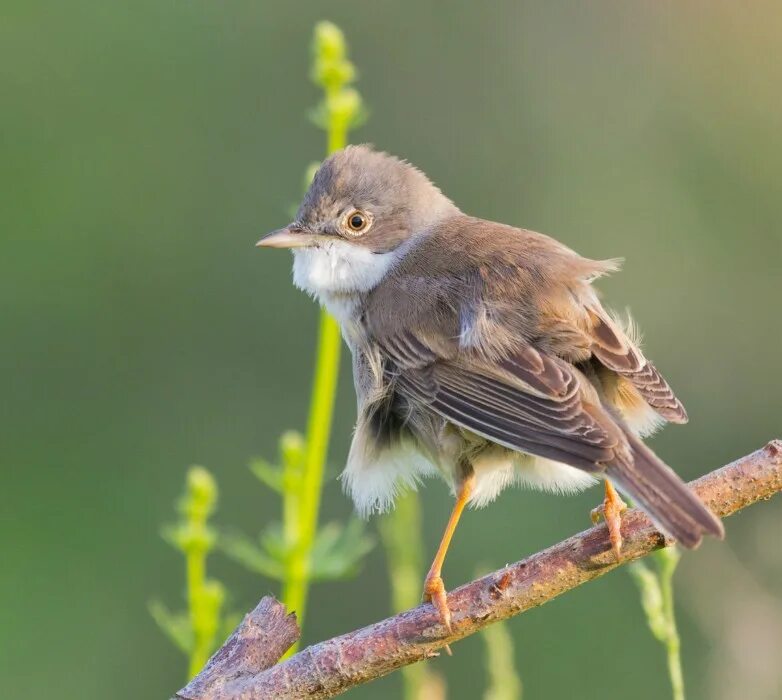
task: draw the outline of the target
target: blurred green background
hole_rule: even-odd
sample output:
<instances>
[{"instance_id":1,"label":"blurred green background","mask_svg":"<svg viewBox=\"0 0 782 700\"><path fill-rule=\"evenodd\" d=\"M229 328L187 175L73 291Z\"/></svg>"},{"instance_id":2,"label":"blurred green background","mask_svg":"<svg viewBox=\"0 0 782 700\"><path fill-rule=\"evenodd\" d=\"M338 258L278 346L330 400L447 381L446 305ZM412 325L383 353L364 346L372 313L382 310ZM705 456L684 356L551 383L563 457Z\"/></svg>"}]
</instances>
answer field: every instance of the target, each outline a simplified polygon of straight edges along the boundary
<instances>
[{"instance_id":1,"label":"blurred green background","mask_svg":"<svg viewBox=\"0 0 782 700\"><path fill-rule=\"evenodd\" d=\"M304 116L319 97L307 79L310 35L315 21L327 16L345 30L371 117L356 136L419 164L466 212L551 233L589 257L626 257L625 271L600 284L609 305L632 308L646 334L646 349L686 402L692 423L664 431L652 444L684 477L693 477L750 451L782 433L782 394L779 375L782 220L782 7L776 2L603 3L289 2L177 0L49 3L5 0L0 9L0 695L11 698L157 698L182 686L186 663L155 626L145 607L156 596L178 607L182 593L182 559L159 538L190 463L207 464L222 486L217 522L254 533L277 514L277 501L245 468L252 455L275 456L278 433L305 423L317 311L290 283L290 258L252 248L260 234L287 222L308 162L323 156L323 137ZM710 542L684 558L677 578L686 676L691 699L782 698L782 502L777 499L729 520L726 544ZM510 622L526 698L667 698L663 652L648 633L633 584L624 572L617 572ZM582 528L601 494L594 490L572 499L514 490L463 521L446 565L445 582L452 587L471 578L478 565L498 568ZM312 642L370 622L389 612L383 553L376 548L357 579L314 587L304 642ZM471 638L432 664L447 677L451 698L477 698L484 686L483 646ZM231 608L243 612L276 587L215 554L209 568L232 591ZM345 359L331 456L335 475L344 462L354 415L354 397ZM430 481L423 493L426 550L433 553L451 502L442 484ZM351 506L333 478L325 494L324 518L346 519ZM350 693L356 698L398 698L400 679L395 675Z\"/></svg>"}]
</instances>

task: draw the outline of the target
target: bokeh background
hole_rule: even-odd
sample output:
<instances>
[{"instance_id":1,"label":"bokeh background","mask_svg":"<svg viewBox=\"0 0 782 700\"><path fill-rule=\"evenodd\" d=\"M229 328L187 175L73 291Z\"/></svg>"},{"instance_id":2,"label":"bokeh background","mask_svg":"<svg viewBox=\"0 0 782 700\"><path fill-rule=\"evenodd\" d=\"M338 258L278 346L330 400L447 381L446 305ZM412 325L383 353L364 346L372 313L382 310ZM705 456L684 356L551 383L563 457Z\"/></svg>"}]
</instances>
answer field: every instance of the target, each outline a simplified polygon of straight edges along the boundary
<instances>
[{"instance_id":1,"label":"bokeh background","mask_svg":"<svg viewBox=\"0 0 782 700\"><path fill-rule=\"evenodd\" d=\"M277 515L277 501L245 467L253 455L275 456L277 435L305 422L317 308L290 284L289 256L252 248L259 234L285 223L300 193L306 163L323 156L323 136L305 118L319 97L307 78L311 32L316 19L329 18L345 29L371 119L353 138L370 141L421 166L467 212L551 233L590 257L625 256L624 272L600 283L610 306L632 308L646 334L646 349L688 405L692 423L666 429L652 443L688 479L753 450L782 432L780 377L782 214L782 7L776 2L593 3L303 2L139 0L132 3L4 1L0 9L0 690L5 698L164 698L184 681L185 661L156 628L146 609L152 597L180 607L183 587L182 560L160 537L191 462L209 466L222 488L217 523L255 532ZM684 558L677 580L687 685L692 699L782 698L782 501L759 505L728 521L726 544L710 542ZM647 631L632 581L621 570L510 622L526 698L664 698L669 694L663 653ZM516 490L463 520L445 570L450 587L472 578L477 566L500 567L584 527L598 491L567 499ZM389 607L384 557L376 548L357 579L314 587L305 641L314 642L385 616ZM481 642L476 637L455 646L455 657L432 662L446 677L453 698L477 698L485 684ZM231 590L231 608L244 612L277 587L216 554L209 570ZM331 459L335 474L344 462L355 410L348 371L342 375ZM451 503L444 487L433 481L423 490L425 550L433 552ZM346 519L351 507L332 478L325 493L324 519ZM393 676L352 692L354 698L397 698L401 680Z\"/></svg>"}]
</instances>

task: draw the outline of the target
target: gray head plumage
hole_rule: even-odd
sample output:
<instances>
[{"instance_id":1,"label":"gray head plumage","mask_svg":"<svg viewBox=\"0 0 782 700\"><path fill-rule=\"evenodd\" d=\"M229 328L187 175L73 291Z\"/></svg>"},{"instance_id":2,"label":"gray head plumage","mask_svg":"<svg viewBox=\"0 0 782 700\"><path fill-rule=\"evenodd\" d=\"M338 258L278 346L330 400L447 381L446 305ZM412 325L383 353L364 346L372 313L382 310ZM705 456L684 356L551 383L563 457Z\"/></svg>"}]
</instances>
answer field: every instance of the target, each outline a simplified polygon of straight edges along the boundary
<instances>
[{"instance_id":1,"label":"gray head plumage","mask_svg":"<svg viewBox=\"0 0 782 700\"><path fill-rule=\"evenodd\" d=\"M454 204L418 169L404 161L366 145L356 145L340 150L328 157L318 169L297 213L296 224L307 230L323 234L333 233L377 252L392 250L414 233L458 212ZM366 216L368 225L364 236L345 227L345 218L355 211Z\"/></svg>"}]
</instances>

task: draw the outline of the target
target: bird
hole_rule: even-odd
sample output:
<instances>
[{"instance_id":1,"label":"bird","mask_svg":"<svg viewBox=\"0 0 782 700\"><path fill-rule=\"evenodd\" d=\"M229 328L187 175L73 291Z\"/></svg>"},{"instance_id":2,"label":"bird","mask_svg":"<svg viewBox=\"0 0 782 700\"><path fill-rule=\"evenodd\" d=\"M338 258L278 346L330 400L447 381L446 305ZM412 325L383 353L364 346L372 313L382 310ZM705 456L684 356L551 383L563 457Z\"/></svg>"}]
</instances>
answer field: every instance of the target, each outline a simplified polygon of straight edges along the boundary
<instances>
[{"instance_id":1,"label":"bird","mask_svg":"<svg viewBox=\"0 0 782 700\"><path fill-rule=\"evenodd\" d=\"M621 516L626 507L617 489L636 503L662 532L691 549L707 534L724 538L723 524L642 440L666 422L687 423L687 412L663 376L642 353L635 325L604 309L593 282L620 267L621 259L589 260L547 235L466 215L421 171L410 163L367 145L351 145L332 154L320 164L292 223L263 237L256 245L293 251L293 283L315 299L337 320L351 353L358 417L341 482L362 516L389 510L399 494L433 475L442 477L456 501L423 586L423 601L432 603L447 632L452 629L442 569L450 542L465 506L486 507L508 486L517 485L559 493L575 493L603 480L605 497L591 517L605 520L614 557L621 558Z\"/></svg>"}]
</instances>

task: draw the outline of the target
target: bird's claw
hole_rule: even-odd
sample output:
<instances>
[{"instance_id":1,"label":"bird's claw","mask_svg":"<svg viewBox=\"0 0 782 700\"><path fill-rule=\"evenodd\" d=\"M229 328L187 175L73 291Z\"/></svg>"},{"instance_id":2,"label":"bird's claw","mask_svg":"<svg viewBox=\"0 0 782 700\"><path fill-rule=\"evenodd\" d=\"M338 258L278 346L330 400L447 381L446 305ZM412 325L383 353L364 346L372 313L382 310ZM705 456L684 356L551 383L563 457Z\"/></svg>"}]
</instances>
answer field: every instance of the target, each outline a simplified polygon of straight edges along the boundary
<instances>
[{"instance_id":1,"label":"bird's claw","mask_svg":"<svg viewBox=\"0 0 782 700\"><path fill-rule=\"evenodd\" d=\"M609 492L607 488L605 498L603 504L591 510L590 515L593 524L597 524L601 520L605 520L608 530L611 547L618 562L621 558L621 550L623 542L621 531L621 516L623 512L627 510L627 505L612 488Z\"/></svg>"},{"instance_id":2,"label":"bird's claw","mask_svg":"<svg viewBox=\"0 0 782 700\"><path fill-rule=\"evenodd\" d=\"M450 636L453 632L451 621L451 612L448 606L447 599L447 595L443 580L440 576L427 576L424 585L423 602L431 602L438 614L440 621L447 631ZM451 655L450 645L446 645L445 649L448 654Z\"/></svg>"}]
</instances>

